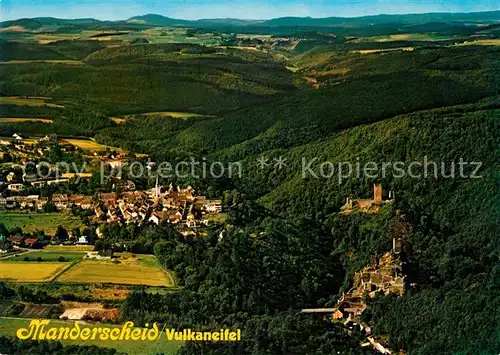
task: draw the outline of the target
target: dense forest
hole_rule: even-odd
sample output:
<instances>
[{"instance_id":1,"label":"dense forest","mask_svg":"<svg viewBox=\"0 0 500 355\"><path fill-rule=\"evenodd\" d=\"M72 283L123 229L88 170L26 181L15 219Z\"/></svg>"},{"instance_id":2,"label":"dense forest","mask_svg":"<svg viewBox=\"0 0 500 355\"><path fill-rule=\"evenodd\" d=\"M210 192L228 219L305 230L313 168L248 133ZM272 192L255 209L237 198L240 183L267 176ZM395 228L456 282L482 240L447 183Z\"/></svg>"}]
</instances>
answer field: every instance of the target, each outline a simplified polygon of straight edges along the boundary
<instances>
[{"instance_id":1,"label":"dense forest","mask_svg":"<svg viewBox=\"0 0 500 355\"><path fill-rule=\"evenodd\" d=\"M309 306L318 306L327 302L335 291L339 289L344 277L344 270L338 257L331 254L333 239L324 231L305 221L296 224L274 217L257 205L247 201L240 204L231 215L229 223L220 235L213 233L206 237L188 241L171 234L158 231L164 238L155 245L155 253L162 264L175 271L182 288L177 292L160 297L143 292L137 292L128 298L122 308L122 319L133 319L140 323L158 321L177 327L189 326L204 330L219 326L242 329L242 343L222 344L190 344L181 350L182 354L206 353L216 354L246 353L251 354L276 353L303 354L307 353L330 354L338 351L350 353L371 353L358 347L361 334L346 334L338 324L333 324L322 317L307 315L300 316L296 313L298 309Z\"/></svg>"}]
</instances>

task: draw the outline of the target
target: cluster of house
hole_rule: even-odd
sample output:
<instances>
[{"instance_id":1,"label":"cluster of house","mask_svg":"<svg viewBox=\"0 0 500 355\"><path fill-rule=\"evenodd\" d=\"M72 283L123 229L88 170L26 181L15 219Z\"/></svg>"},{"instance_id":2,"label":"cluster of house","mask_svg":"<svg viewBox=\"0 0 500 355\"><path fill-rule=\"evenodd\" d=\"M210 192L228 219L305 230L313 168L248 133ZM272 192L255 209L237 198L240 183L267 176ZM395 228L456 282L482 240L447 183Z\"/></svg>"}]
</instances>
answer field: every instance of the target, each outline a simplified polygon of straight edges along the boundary
<instances>
[{"instance_id":1,"label":"cluster of house","mask_svg":"<svg viewBox=\"0 0 500 355\"><path fill-rule=\"evenodd\" d=\"M52 202L58 210L63 210L75 207L85 209L92 209L95 204L91 196L79 195L55 194L50 199L47 197L42 197L38 195L18 196L13 196L5 197L0 194L0 209L23 209L43 211L46 204Z\"/></svg>"},{"instance_id":2,"label":"cluster of house","mask_svg":"<svg viewBox=\"0 0 500 355\"><path fill-rule=\"evenodd\" d=\"M54 194L51 199L51 201L58 210L62 210L69 209L74 207L84 209L92 209L95 204L92 197L93 196L81 195Z\"/></svg>"},{"instance_id":3,"label":"cluster of house","mask_svg":"<svg viewBox=\"0 0 500 355\"><path fill-rule=\"evenodd\" d=\"M206 217L209 214L222 212L222 202L219 200L210 200L203 196L196 196L193 188L189 186L185 188L170 186L166 188L162 188L157 184L154 189L143 191L130 191L119 194L115 193L104 193L100 194L99 201L102 203L94 207L96 218L109 222L132 223L150 223L158 225L162 223L170 223L182 226L191 227L197 227L201 225L208 225L209 221Z\"/></svg>"},{"instance_id":4,"label":"cluster of house","mask_svg":"<svg viewBox=\"0 0 500 355\"><path fill-rule=\"evenodd\" d=\"M40 238L28 235L28 236L20 234L13 235L8 237L0 233L0 253L6 253L14 249L26 248L35 249L42 248L50 242L46 239L41 240ZM88 245L89 243L86 236L81 236L77 238L79 239L74 238L71 244L82 245Z\"/></svg>"},{"instance_id":5,"label":"cluster of house","mask_svg":"<svg viewBox=\"0 0 500 355\"><path fill-rule=\"evenodd\" d=\"M51 198L43 197L37 195L4 197L0 195L0 209L12 209L16 208L42 211L47 203L52 203L58 211L74 208L94 211L96 219L129 224L134 223L138 224L151 223L158 225L165 222L190 227L196 227L209 224L208 214L218 213L222 211L222 200L210 200L203 196L196 196L192 187L184 188L171 186L164 188L157 185L154 189L142 191L126 191L119 194L115 192L99 194L97 200L91 196L83 195L53 194Z\"/></svg>"},{"instance_id":6,"label":"cluster of house","mask_svg":"<svg viewBox=\"0 0 500 355\"><path fill-rule=\"evenodd\" d=\"M4 154L8 154L15 163L20 166L25 166L34 162L42 160L51 150L57 142L61 152L72 152L78 149L74 145L59 139L55 134L48 135L36 140L31 139L27 140L15 133L11 139L0 139L0 149ZM31 177L26 175L20 176L11 171L6 177L7 189L16 192L25 190L28 188L39 188L49 185L67 183L76 178L79 180L92 178L92 173L61 173L57 166L51 166L49 174L45 176L36 176L34 173ZM94 152L92 156L86 156L87 158L98 159L113 168L120 167L126 164L126 154L122 152L118 152L114 154L104 155ZM39 168L38 164L33 167Z\"/></svg>"},{"instance_id":7,"label":"cluster of house","mask_svg":"<svg viewBox=\"0 0 500 355\"><path fill-rule=\"evenodd\" d=\"M42 138L37 141L27 140L15 132L11 139L0 139L0 150L11 155L12 158L17 160L19 164L24 164L34 157L43 157L47 151L50 151L50 147L43 143L57 142L57 136L54 134L48 135Z\"/></svg>"},{"instance_id":8,"label":"cluster of house","mask_svg":"<svg viewBox=\"0 0 500 355\"><path fill-rule=\"evenodd\" d=\"M17 208L24 209L32 209L30 210L36 209L41 211L48 202L48 198L44 197L40 197L39 195L19 196L13 196L5 197L0 194L0 209L13 209Z\"/></svg>"},{"instance_id":9,"label":"cluster of house","mask_svg":"<svg viewBox=\"0 0 500 355\"><path fill-rule=\"evenodd\" d=\"M14 247L38 248L42 246L41 245L39 238L33 237L26 237L22 235L15 235L7 237L0 233L0 253L5 253L9 251Z\"/></svg>"},{"instance_id":10,"label":"cluster of house","mask_svg":"<svg viewBox=\"0 0 500 355\"><path fill-rule=\"evenodd\" d=\"M114 253L112 249L107 249L105 250L95 251L87 252L87 253L84 257L84 259L89 259L104 260L108 260L113 258L113 255Z\"/></svg>"},{"instance_id":11,"label":"cluster of house","mask_svg":"<svg viewBox=\"0 0 500 355\"><path fill-rule=\"evenodd\" d=\"M10 140L0 140L0 150L10 155L12 160L20 166L25 166L31 162L42 160L51 150L53 146L48 143L54 143L58 142L57 134L48 135L37 140L26 140L18 134L14 134ZM11 191L23 191L29 188L39 188L48 185L65 183L76 176L73 174L61 174L56 170L52 171L58 175L40 177L34 176L28 176L25 174L21 176L11 172L6 176L7 189ZM82 173L78 175L80 179L90 178L91 174ZM71 145L61 146L61 151L66 151Z\"/></svg>"}]
</instances>

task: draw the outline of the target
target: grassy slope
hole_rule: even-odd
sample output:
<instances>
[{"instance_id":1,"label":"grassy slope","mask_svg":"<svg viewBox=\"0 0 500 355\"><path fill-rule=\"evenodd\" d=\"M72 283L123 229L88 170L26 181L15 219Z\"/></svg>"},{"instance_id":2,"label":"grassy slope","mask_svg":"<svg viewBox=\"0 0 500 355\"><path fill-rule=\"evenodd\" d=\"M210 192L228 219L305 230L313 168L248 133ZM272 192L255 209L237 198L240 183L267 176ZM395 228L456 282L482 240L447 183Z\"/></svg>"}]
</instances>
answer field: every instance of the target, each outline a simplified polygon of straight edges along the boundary
<instances>
[{"instance_id":1,"label":"grassy slope","mask_svg":"<svg viewBox=\"0 0 500 355\"><path fill-rule=\"evenodd\" d=\"M156 286L171 286L171 278L160 269L158 265L148 264L131 261L123 261L119 264L115 264L107 261L83 261L78 265L62 275L57 280L61 282L90 283L104 283L127 284L140 284Z\"/></svg>"}]
</instances>

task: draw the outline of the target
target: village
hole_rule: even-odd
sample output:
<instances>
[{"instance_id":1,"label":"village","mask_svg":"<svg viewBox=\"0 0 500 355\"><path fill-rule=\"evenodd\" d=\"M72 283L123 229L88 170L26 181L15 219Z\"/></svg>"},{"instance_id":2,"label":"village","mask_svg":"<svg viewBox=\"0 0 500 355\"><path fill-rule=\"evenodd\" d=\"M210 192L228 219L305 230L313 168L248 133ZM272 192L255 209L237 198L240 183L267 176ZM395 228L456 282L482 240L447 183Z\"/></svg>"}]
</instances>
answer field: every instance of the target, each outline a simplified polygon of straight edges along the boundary
<instances>
[{"instance_id":1,"label":"village","mask_svg":"<svg viewBox=\"0 0 500 355\"><path fill-rule=\"evenodd\" d=\"M210 200L203 196L196 196L194 190L190 185L186 188L176 187L170 185L166 188L162 187L157 184L153 189L146 191L131 191L120 194L114 193L101 193L99 199L99 203L94 206L95 218L109 222L126 223L149 223L158 225L162 223L168 223L188 227L196 227L209 224L209 219L205 218L208 215L222 212L222 200Z\"/></svg>"},{"instance_id":2,"label":"village","mask_svg":"<svg viewBox=\"0 0 500 355\"><path fill-rule=\"evenodd\" d=\"M43 187L62 184L74 181L91 180L93 170L101 164L111 169L118 168L125 165L128 160L136 155L124 152L118 148L104 146L92 140L71 138L63 139L54 134L50 134L40 138L25 138L15 133L11 138L0 138L0 191L4 188L15 193Z\"/></svg>"},{"instance_id":3,"label":"village","mask_svg":"<svg viewBox=\"0 0 500 355\"><path fill-rule=\"evenodd\" d=\"M0 172L0 212L4 217L23 212L23 219L39 219L43 229L42 215L61 213L69 215L76 213L84 216L98 238L102 237L102 226L109 223L124 225L152 226L167 223L173 225L183 236L195 236L200 228L208 226L222 210L222 200L212 200L200 195L190 186L161 186L158 181L152 189L138 190L135 183L131 180L114 177L110 189L102 190L101 186L89 186L92 179L95 166L103 163L113 169L124 165L134 155L87 140L62 139L54 134L39 138L24 138L15 133L10 139L0 139L0 158L4 160ZM10 247L38 248L44 245L39 236L28 233L16 233L5 240L0 247L4 252ZM80 161L89 161L90 170L78 172L63 170L57 164L58 159ZM92 239L87 235L74 235L70 229L67 244L92 244ZM47 165L44 176L36 173L31 174L29 167L39 168L41 163ZM80 185L84 181L87 193L80 193Z\"/></svg>"},{"instance_id":4,"label":"village","mask_svg":"<svg viewBox=\"0 0 500 355\"><path fill-rule=\"evenodd\" d=\"M204 196L197 196L194 189L190 186L184 188L171 186L165 187L157 185L152 189L143 191L128 191L120 193L115 192L107 193L99 193L97 197L80 195L54 194L51 198L41 197L37 195L4 197L0 197L0 208L37 210L42 211L48 204L52 204L59 212L76 208L91 212L91 219L95 224L116 223L120 224L159 225L167 222L177 227L183 235L197 235L194 231L196 228L209 225L216 214L222 213L222 200L209 200ZM26 242L21 236L12 236L11 243L18 246L22 243L28 247L34 247L38 240L31 239ZM74 243L79 244L90 244L83 235ZM102 237L98 227L96 231L98 237Z\"/></svg>"}]
</instances>

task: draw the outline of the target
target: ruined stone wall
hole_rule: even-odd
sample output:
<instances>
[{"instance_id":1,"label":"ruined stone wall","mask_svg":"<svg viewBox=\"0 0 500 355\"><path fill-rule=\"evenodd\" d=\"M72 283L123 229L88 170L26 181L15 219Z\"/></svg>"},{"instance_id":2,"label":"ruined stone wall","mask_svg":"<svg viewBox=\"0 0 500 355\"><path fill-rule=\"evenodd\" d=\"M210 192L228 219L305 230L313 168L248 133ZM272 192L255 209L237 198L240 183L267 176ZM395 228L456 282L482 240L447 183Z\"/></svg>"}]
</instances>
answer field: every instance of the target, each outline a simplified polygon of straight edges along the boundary
<instances>
[{"instance_id":1,"label":"ruined stone wall","mask_svg":"<svg viewBox=\"0 0 500 355\"><path fill-rule=\"evenodd\" d=\"M393 293L402 296L404 293L404 277L402 273L402 266L399 257L391 251L386 253L378 260L374 261L370 264L354 275L353 286L349 292L344 293L337 305L337 309L343 312L343 317L349 316L358 316L366 308L366 304L364 298L367 293L372 299L378 293L386 294Z\"/></svg>"}]
</instances>

